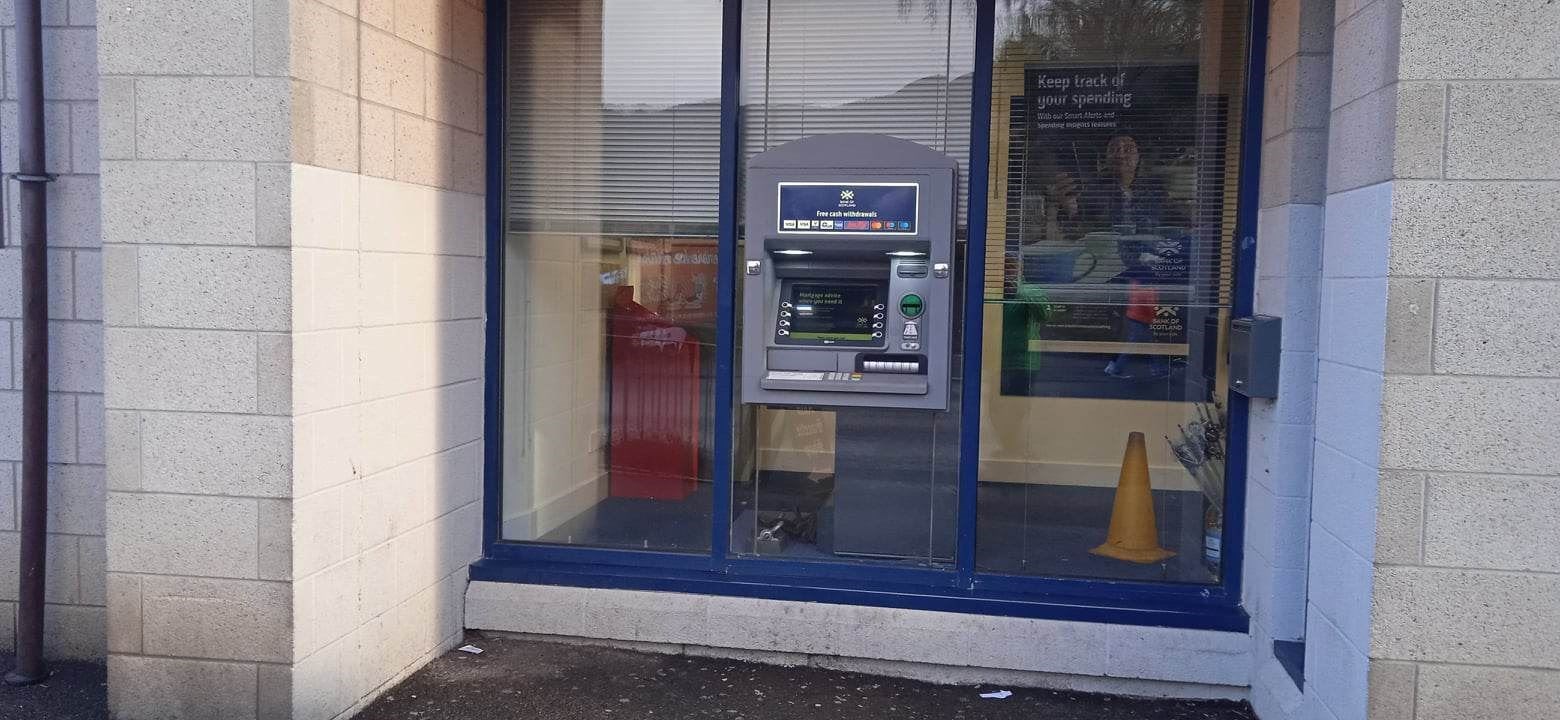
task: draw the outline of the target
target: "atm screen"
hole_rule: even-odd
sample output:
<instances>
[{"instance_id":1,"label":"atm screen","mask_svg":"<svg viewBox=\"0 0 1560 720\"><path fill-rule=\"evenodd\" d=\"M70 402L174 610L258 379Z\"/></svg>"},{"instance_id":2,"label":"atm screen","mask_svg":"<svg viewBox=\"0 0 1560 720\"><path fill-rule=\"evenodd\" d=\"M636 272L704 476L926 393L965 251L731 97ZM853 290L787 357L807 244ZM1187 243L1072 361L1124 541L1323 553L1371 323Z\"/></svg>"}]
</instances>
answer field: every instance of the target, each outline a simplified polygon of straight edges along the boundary
<instances>
[{"instance_id":1,"label":"atm screen","mask_svg":"<svg viewBox=\"0 0 1560 720\"><path fill-rule=\"evenodd\" d=\"M887 291L886 285L878 283L832 283L796 282L789 285L789 291L781 304L779 328L780 341L801 344L852 344L875 345L882 342Z\"/></svg>"}]
</instances>

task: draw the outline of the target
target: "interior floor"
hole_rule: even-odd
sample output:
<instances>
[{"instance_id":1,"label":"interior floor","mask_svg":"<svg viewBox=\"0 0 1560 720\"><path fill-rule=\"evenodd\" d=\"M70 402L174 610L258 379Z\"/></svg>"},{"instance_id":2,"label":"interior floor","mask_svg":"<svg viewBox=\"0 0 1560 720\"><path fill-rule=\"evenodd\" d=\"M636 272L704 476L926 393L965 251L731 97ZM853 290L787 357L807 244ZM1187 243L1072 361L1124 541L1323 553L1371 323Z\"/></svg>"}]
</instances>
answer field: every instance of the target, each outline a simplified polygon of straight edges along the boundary
<instances>
[{"instance_id":1,"label":"interior floor","mask_svg":"<svg viewBox=\"0 0 1560 720\"><path fill-rule=\"evenodd\" d=\"M1089 553L1104 540L1114 501L1114 488L1010 483L980 483L978 500L979 526L976 560L978 570L997 574L1207 583L1218 579L1202 560L1202 498L1196 491L1153 490L1155 513L1161 545L1178 554L1160 563L1136 564ZM860 561L864 558L835 553L836 514L832 476L785 472L765 472L755 484L738 485L734 493L731 550L734 554L809 560ZM710 483L702 483L681 501L610 496L540 538L541 542L682 552L708 552L714 493ZM904 523L927 521L928 507L883 507L875 522L885 533ZM806 533L784 532L780 543L757 541L760 517L772 524L778 519L794 520L800 516ZM898 558L898 562L928 563L927 557Z\"/></svg>"}]
</instances>

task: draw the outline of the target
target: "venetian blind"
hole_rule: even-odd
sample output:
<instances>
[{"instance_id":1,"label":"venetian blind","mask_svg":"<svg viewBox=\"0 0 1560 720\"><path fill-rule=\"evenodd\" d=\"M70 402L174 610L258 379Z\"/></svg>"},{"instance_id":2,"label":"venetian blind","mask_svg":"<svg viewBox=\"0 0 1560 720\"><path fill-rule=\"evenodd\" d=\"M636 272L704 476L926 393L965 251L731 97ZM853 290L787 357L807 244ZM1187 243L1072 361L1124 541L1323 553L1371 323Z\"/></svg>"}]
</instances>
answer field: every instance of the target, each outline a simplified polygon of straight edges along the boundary
<instances>
[{"instance_id":1,"label":"venetian blind","mask_svg":"<svg viewBox=\"0 0 1560 720\"><path fill-rule=\"evenodd\" d=\"M1228 306L1232 297L1235 224L1246 46L1246 3L1238 0L1039 0L1012 4L999 12L993 73L991 181L989 186L985 294L988 301L1116 302L1110 294L1089 293L1086 286L1129 281L1162 286L1162 303L1191 306Z\"/></svg>"},{"instance_id":2,"label":"venetian blind","mask_svg":"<svg viewBox=\"0 0 1560 720\"><path fill-rule=\"evenodd\" d=\"M963 207L969 152L970 83L973 64L973 4L964 0L762 0L744 3L742 52L743 160L769 148L810 135L850 132L883 133L917 142L955 157L961 167L958 225L964 227Z\"/></svg>"},{"instance_id":3,"label":"venetian blind","mask_svg":"<svg viewBox=\"0 0 1560 720\"><path fill-rule=\"evenodd\" d=\"M507 93L506 210L511 230L653 235L714 235L718 204L721 50L721 3L717 0L535 0L510 5Z\"/></svg>"}]
</instances>

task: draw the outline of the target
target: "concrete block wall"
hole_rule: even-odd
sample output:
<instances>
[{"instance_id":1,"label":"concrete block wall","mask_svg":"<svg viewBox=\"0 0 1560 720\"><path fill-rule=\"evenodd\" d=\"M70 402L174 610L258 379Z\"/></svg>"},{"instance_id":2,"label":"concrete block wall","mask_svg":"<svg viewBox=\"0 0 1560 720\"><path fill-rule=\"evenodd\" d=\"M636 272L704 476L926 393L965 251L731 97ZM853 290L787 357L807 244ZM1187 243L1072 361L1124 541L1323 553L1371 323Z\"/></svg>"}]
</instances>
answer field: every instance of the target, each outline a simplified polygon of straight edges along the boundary
<instances>
[{"instance_id":1,"label":"concrete block wall","mask_svg":"<svg viewBox=\"0 0 1560 720\"><path fill-rule=\"evenodd\" d=\"M461 635L467 565L480 554L484 343L483 18L480 0L410 0L356 3L291 0L293 164L290 169L292 270L294 493L292 718L329 718L354 711L453 644Z\"/></svg>"},{"instance_id":2,"label":"concrete block wall","mask_svg":"<svg viewBox=\"0 0 1560 720\"><path fill-rule=\"evenodd\" d=\"M1560 50L1553 28L1560 26L1560 6L1538 2L1507 3L1403 1L1400 51L1391 63L1397 74L1397 132L1392 141L1393 156L1381 447L1371 639L1370 707L1372 720L1439 720L1453 718L1546 718L1560 716L1560 565L1553 550L1560 535L1560 363L1560 331L1553 320L1560 307Z\"/></svg>"},{"instance_id":3,"label":"concrete block wall","mask_svg":"<svg viewBox=\"0 0 1560 720\"><path fill-rule=\"evenodd\" d=\"M1248 599L1258 651L1251 698L1263 718L1423 720L1427 718L1550 717L1560 711L1559 567L1550 558L1560 487L1554 464L1560 388L1551 313L1560 308L1560 248L1553 229L1560 212L1559 115L1560 50L1531 31L1560 22L1560 12L1548 5L1340 0L1332 5L1330 88L1304 90L1303 72L1272 73L1290 45L1278 38L1292 18L1310 17L1274 2L1257 308L1291 311L1297 253L1312 252L1294 233L1317 220L1281 207L1320 189L1322 214L1318 284L1314 437L1309 463L1268 443L1266 410L1253 410L1250 553ZM1281 512L1262 499L1274 486L1263 475L1280 470L1310 474L1305 691L1284 684L1260 653L1264 633L1280 637L1282 608L1273 602L1283 565L1262 553L1270 534L1282 531ZM1325 129L1320 151L1307 152L1300 136L1286 145L1274 142L1301 116ZM1305 338L1288 335L1285 346L1306 348Z\"/></svg>"},{"instance_id":4,"label":"concrete block wall","mask_svg":"<svg viewBox=\"0 0 1560 720\"><path fill-rule=\"evenodd\" d=\"M288 60L275 43L287 26L287 8L278 2L151 0L105 4L98 18L101 113L104 365L107 484L109 706L117 718L212 717L249 718L274 714L291 659L292 624L289 514L292 492L290 250L275 213L285 210L290 145Z\"/></svg>"},{"instance_id":5,"label":"concrete block wall","mask_svg":"<svg viewBox=\"0 0 1560 720\"><path fill-rule=\"evenodd\" d=\"M110 706L117 717L331 718L349 715L459 638L466 566L479 552L483 358L482 15L476 0L376 2L146 0L105 9L102 26L104 297L107 406Z\"/></svg>"},{"instance_id":6,"label":"concrete block wall","mask_svg":"<svg viewBox=\"0 0 1560 720\"><path fill-rule=\"evenodd\" d=\"M639 268L622 252L599 240L599 228L573 223L565 233L507 229L504 242L505 341L503 538L526 541L545 535L607 497L606 442L608 299L601 278L604 273L619 272L633 285ZM507 111L510 122L526 127L529 134L549 141L506 170L535 191L537 207L573 207L580 204L575 183L547 181L601 171L605 120L601 111L604 71L603 2L590 1L514 10L508 17L509 71L513 77L551 78L536 94L546 93L548 103L523 96ZM637 298L645 300L645 288L639 287Z\"/></svg>"},{"instance_id":7,"label":"concrete block wall","mask_svg":"<svg viewBox=\"0 0 1560 720\"><path fill-rule=\"evenodd\" d=\"M105 643L104 473L101 266L98 190L98 128L95 2L44 0L42 9L45 82L46 168L58 178L48 187L50 394L49 504L45 623L46 654L61 658L101 658ZM15 183L4 180L6 246L0 249L0 653L14 645L19 545L17 509L21 451L21 253L16 222ZM15 54L14 15L10 2L0 4L0 51L6 70L0 109L0 172L17 171L17 88L14 80Z\"/></svg>"},{"instance_id":8,"label":"concrete block wall","mask_svg":"<svg viewBox=\"0 0 1560 720\"><path fill-rule=\"evenodd\" d=\"M1263 719L1275 720L1297 714L1304 699L1300 689L1274 657L1274 640L1302 640L1305 636L1312 484L1321 294L1322 247L1334 15L1333 0L1275 0L1270 3L1264 103L1261 192L1258 215L1255 312L1283 318L1280 390L1275 400L1251 400L1248 457L1244 603L1250 617L1253 648L1252 703Z\"/></svg>"},{"instance_id":9,"label":"concrete block wall","mask_svg":"<svg viewBox=\"0 0 1560 720\"><path fill-rule=\"evenodd\" d=\"M1315 429L1311 463L1311 521L1309 525L1304 693L1294 716L1308 720L1357 720L1367 717L1370 633L1371 563L1375 553L1380 421L1387 299L1386 279L1396 95L1397 0L1338 1L1333 4L1331 81L1325 113L1327 133L1318 315Z\"/></svg>"}]
</instances>

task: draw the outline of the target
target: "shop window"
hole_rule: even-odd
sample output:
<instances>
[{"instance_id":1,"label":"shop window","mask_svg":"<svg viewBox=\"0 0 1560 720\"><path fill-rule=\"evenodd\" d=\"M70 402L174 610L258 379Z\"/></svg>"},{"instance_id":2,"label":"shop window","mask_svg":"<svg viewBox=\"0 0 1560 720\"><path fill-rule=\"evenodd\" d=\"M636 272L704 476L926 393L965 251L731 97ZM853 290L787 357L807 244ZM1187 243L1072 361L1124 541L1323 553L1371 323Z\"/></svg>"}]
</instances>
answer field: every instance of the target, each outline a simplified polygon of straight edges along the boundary
<instances>
[{"instance_id":1,"label":"shop window","mask_svg":"<svg viewBox=\"0 0 1560 720\"><path fill-rule=\"evenodd\" d=\"M958 489L958 388L948 411L936 412L874 408L802 408L737 404L730 547L737 556L830 561L881 561L922 565L950 565L954 558ZM742 85L742 163L761 151L809 136L832 133L881 133L911 140L952 156L967 170L974 28L973 5L962 1L903 3L893 0L760 0L744 3ZM968 179L961 177L960 202ZM957 219L962 234L964 213Z\"/></svg>"},{"instance_id":2,"label":"shop window","mask_svg":"<svg viewBox=\"0 0 1560 720\"><path fill-rule=\"evenodd\" d=\"M1220 581L1227 419L1223 332L1232 302L1238 159L1246 63L1247 3L1228 0L1053 0L998 4L994 50L986 259L976 570L989 573L1203 583Z\"/></svg>"},{"instance_id":3,"label":"shop window","mask_svg":"<svg viewBox=\"0 0 1560 720\"><path fill-rule=\"evenodd\" d=\"M722 9L712 0L541 0L508 5L502 234L504 272L503 481L499 534L504 540L686 552L708 552L712 532L713 425Z\"/></svg>"},{"instance_id":4,"label":"shop window","mask_svg":"<svg viewBox=\"0 0 1560 720\"><path fill-rule=\"evenodd\" d=\"M738 7L713 0L542 0L502 4L493 20L492 88L495 217L490 256L490 380L501 401L489 408L489 480L486 557L472 571L486 579L611 585L1090 619L1240 629L1239 576L1223 563L1225 516L1239 514L1239 485L1224 493L1227 459L1238 475L1243 402L1228 403L1225 327L1238 304L1236 235L1250 224L1254 179L1241 177L1251 6L1240 0L752 0ZM836 133L888 134L944 154L958 167L951 267L922 261L920 272L950 278L947 404L842 403L749 391L742 364L749 268L748 201L783 204L784 188L755 199L743 190L750 159L791 142ZM856 268L788 261L785 293L813 292L803 269L835 274L838 304L864 312L796 314L797 332L850 335L887 301ZM899 319L917 318L930 305L917 293L895 301ZM879 137L862 154L922 153ZM761 272L784 249L759 247ZM872 257L897 278L900 262Z\"/></svg>"}]
</instances>

